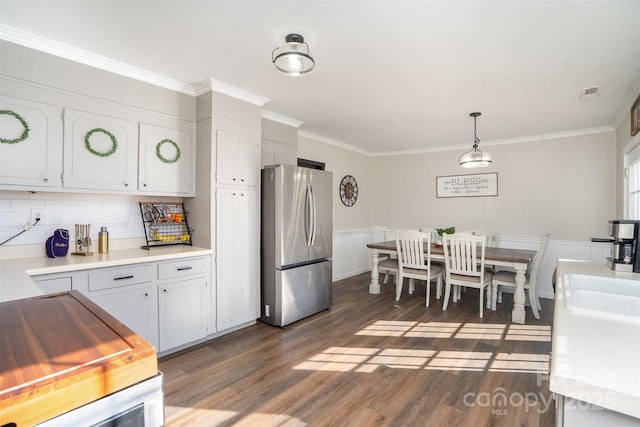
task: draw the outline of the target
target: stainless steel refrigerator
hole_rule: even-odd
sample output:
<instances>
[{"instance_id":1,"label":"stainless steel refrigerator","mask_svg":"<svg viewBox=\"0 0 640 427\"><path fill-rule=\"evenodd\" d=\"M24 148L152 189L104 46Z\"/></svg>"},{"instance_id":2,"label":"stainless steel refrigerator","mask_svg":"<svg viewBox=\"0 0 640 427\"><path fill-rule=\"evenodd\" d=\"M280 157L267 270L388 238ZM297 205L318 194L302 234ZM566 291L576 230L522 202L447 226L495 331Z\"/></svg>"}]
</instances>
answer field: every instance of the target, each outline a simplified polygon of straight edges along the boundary
<instances>
[{"instance_id":1,"label":"stainless steel refrigerator","mask_svg":"<svg viewBox=\"0 0 640 427\"><path fill-rule=\"evenodd\" d=\"M262 171L261 300L261 321L283 327L291 323L332 307L332 190L333 184L331 172L289 165L266 166Z\"/></svg>"}]
</instances>

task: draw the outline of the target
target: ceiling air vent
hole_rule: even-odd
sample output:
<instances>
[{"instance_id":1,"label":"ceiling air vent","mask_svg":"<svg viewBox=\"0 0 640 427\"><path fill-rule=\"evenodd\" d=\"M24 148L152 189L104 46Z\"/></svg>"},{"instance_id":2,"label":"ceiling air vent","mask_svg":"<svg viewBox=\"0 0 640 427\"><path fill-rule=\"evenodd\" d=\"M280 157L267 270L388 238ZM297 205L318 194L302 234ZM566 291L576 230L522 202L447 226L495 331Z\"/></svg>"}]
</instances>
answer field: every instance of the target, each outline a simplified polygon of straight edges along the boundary
<instances>
[{"instance_id":1,"label":"ceiling air vent","mask_svg":"<svg viewBox=\"0 0 640 427\"><path fill-rule=\"evenodd\" d=\"M601 87L602 86L591 86L593 87L583 88L581 91L579 99L582 101L595 99Z\"/></svg>"}]
</instances>

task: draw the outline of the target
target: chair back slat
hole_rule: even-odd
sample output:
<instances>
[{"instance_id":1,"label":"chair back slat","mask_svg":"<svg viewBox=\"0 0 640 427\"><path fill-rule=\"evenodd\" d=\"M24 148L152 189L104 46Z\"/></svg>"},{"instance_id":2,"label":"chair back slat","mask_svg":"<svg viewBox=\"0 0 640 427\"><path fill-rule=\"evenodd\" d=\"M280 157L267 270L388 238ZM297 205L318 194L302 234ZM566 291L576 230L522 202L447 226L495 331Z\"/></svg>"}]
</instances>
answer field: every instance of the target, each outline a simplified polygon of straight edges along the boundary
<instances>
[{"instance_id":1,"label":"chair back slat","mask_svg":"<svg viewBox=\"0 0 640 427\"><path fill-rule=\"evenodd\" d=\"M482 277L484 271L485 247L486 243L485 236L476 236L465 233L460 233L451 235L443 234L443 246L448 273ZM480 248L480 253L477 252Z\"/></svg>"},{"instance_id":2,"label":"chair back slat","mask_svg":"<svg viewBox=\"0 0 640 427\"><path fill-rule=\"evenodd\" d=\"M404 231L400 230L396 232L396 243L400 268L410 268L427 270L428 266L426 262L430 257L431 248L430 243L430 234L417 231L409 230Z\"/></svg>"},{"instance_id":3,"label":"chair back slat","mask_svg":"<svg viewBox=\"0 0 640 427\"><path fill-rule=\"evenodd\" d=\"M384 242L388 240L386 227L382 226L372 226L369 230L370 239L370 243L377 243Z\"/></svg>"}]
</instances>

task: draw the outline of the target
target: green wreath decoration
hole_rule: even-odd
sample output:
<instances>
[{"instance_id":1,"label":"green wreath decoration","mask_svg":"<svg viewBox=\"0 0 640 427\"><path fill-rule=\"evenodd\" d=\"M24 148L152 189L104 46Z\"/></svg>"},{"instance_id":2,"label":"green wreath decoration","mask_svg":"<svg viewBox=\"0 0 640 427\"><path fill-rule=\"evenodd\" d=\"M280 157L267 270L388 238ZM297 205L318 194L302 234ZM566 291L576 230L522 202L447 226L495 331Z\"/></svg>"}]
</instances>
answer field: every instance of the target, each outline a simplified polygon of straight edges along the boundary
<instances>
[{"instance_id":1,"label":"green wreath decoration","mask_svg":"<svg viewBox=\"0 0 640 427\"><path fill-rule=\"evenodd\" d=\"M22 125L24 129L22 133L18 138L12 139L8 139L0 137L0 143L13 144L18 143L24 141L29 137L30 129L29 125L23 117L19 114L11 110L0 110L0 115L7 115L12 116L18 120Z\"/></svg>"},{"instance_id":2,"label":"green wreath decoration","mask_svg":"<svg viewBox=\"0 0 640 427\"><path fill-rule=\"evenodd\" d=\"M97 156L103 157L107 157L112 155L117 150L118 144L116 137L110 132L102 128L94 128L89 131L85 136L84 140L86 149L93 154ZM90 137L95 133L103 133L107 135L111 139L112 143L112 148L107 152L100 152L92 148L90 142Z\"/></svg>"},{"instance_id":3,"label":"green wreath decoration","mask_svg":"<svg viewBox=\"0 0 640 427\"><path fill-rule=\"evenodd\" d=\"M162 162L171 164L177 162L181 155L181 151L177 143L170 139L162 139L156 146L156 155ZM174 146L176 150L176 156L172 159L168 159L164 157L161 153L160 148L165 144L170 144Z\"/></svg>"}]
</instances>

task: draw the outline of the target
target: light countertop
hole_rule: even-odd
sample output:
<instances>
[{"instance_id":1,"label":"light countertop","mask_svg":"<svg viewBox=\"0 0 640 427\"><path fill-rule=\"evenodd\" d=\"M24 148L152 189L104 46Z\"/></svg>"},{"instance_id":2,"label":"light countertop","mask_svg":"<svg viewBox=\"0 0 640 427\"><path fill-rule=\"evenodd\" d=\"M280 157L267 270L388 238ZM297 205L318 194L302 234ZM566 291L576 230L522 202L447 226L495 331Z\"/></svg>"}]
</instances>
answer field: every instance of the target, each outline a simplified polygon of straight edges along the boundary
<instances>
[{"instance_id":1,"label":"light countertop","mask_svg":"<svg viewBox=\"0 0 640 427\"><path fill-rule=\"evenodd\" d=\"M550 381L550 391L635 417L640 419L640 323L619 321L613 318L587 316L566 309L563 278L564 274L574 274L640 280L640 274L617 272L609 269L603 264L582 261L558 260L555 298Z\"/></svg>"},{"instance_id":2,"label":"light countertop","mask_svg":"<svg viewBox=\"0 0 640 427\"><path fill-rule=\"evenodd\" d=\"M9 301L44 294L33 282L31 276L66 272L105 267L111 267L136 263L162 261L192 256L209 255L213 252L209 249L185 245L171 245L160 247L154 247L149 250L134 248L112 250L107 254L100 254L96 252L91 256L76 256L69 254L65 257L59 258L49 258L45 256L28 257L8 259L0 259L0 301Z\"/></svg>"}]
</instances>

